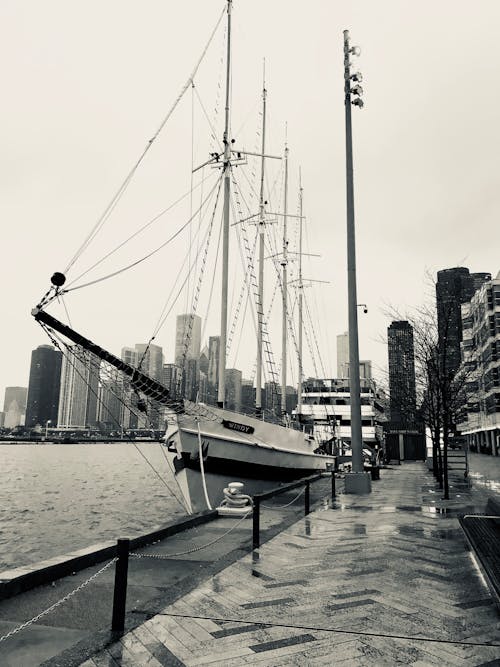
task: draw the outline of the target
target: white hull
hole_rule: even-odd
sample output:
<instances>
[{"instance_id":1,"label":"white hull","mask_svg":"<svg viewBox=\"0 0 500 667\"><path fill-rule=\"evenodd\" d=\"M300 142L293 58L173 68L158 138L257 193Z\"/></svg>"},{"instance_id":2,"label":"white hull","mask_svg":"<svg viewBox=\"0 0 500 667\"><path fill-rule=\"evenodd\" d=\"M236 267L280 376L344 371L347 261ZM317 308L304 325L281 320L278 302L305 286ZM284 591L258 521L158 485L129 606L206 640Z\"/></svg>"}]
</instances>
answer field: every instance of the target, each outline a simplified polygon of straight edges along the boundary
<instances>
[{"instance_id":1,"label":"white hull","mask_svg":"<svg viewBox=\"0 0 500 667\"><path fill-rule=\"evenodd\" d=\"M245 492L251 495L302 477L327 470L334 462L334 457L313 453L317 444L304 433L233 412L210 408L214 418L179 416L178 432L175 442L178 455L175 461L178 481L192 512L202 511L218 505L223 497L223 490L231 480L245 483ZM203 468L206 489L205 493L201 469ZM200 449L203 461L200 466Z\"/></svg>"}]
</instances>

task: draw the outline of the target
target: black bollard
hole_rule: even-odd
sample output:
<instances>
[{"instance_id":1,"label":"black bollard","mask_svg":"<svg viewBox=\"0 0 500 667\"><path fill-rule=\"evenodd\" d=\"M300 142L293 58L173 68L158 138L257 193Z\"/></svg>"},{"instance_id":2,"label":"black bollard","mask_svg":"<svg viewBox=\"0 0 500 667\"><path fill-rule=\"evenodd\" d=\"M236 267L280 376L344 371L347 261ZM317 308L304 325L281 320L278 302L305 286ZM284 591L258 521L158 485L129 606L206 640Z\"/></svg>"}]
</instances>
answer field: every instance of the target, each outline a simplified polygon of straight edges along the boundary
<instances>
[{"instance_id":1,"label":"black bollard","mask_svg":"<svg viewBox=\"0 0 500 667\"><path fill-rule=\"evenodd\" d=\"M260 547L260 499L254 497L253 500L253 551L257 552Z\"/></svg>"},{"instance_id":2,"label":"black bollard","mask_svg":"<svg viewBox=\"0 0 500 667\"><path fill-rule=\"evenodd\" d=\"M118 559L115 565L115 577L113 603L112 622L112 631L116 631L123 632L125 623L126 597L127 589L128 563L130 540L127 538L117 540L117 555Z\"/></svg>"},{"instance_id":3,"label":"black bollard","mask_svg":"<svg viewBox=\"0 0 500 667\"><path fill-rule=\"evenodd\" d=\"M331 476L331 497L333 501L336 497L336 486L335 473L332 469Z\"/></svg>"}]
</instances>

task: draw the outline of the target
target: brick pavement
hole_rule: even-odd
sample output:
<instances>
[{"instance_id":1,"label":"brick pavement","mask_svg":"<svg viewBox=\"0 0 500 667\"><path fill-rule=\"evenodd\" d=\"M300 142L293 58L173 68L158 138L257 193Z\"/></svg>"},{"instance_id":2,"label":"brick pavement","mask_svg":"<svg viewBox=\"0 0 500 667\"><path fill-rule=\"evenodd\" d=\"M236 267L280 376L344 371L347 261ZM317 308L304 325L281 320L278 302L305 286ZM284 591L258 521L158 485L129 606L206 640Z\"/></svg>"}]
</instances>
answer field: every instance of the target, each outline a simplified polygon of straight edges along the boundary
<instances>
[{"instance_id":1,"label":"brick pavement","mask_svg":"<svg viewBox=\"0 0 500 667\"><path fill-rule=\"evenodd\" d=\"M420 463L409 463L382 472L380 483L375 481L371 496L341 496L334 507L325 506L289 527L262 547L258 558L247 555L181 598L101 652L83 662L80 667L184 665L232 665L405 665L446 667L500 665L500 639L499 618L488 591L467 549L456 516L471 509L471 493L465 488L456 488L449 502L442 501L431 476Z\"/></svg>"}]
</instances>

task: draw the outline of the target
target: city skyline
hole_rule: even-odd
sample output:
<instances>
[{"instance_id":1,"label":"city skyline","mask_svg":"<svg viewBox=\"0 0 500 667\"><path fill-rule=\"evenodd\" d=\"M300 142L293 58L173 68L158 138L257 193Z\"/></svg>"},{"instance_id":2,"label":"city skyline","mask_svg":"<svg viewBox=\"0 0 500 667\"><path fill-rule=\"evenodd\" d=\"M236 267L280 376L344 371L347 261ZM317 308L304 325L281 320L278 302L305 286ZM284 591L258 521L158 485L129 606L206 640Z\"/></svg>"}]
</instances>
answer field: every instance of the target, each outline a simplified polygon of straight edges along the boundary
<instances>
[{"instance_id":1,"label":"city skyline","mask_svg":"<svg viewBox=\"0 0 500 667\"><path fill-rule=\"evenodd\" d=\"M472 271L497 272L496 248L484 240L495 238L498 191L496 180L499 137L495 114L497 91L489 89L491 76L500 58L495 32L500 12L497 3L484 1L480 11L470 5L445 1L432 9L424 5L413 7L410 22L404 7L392 2L349 6L323 0L311 11L296 3L235 3L234 19L235 57L233 123L238 142L250 149L254 144L254 123L240 129L261 96L262 57L266 55L270 118L268 143L272 152L281 153L286 120L290 152L291 206L295 207L298 169L301 165L310 252L321 252L323 257L305 260L304 276L330 281L331 285L309 288L326 375L334 375L335 342L331 332L343 332L347 324L345 273L345 189L343 154L342 29L350 28L353 42L361 45L366 107L354 116L355 184L359 300L368 304L368 314L360 313L360 357L373 360L374 374L386 365L384 348L379 341L388 324L383 312L389 304L400 312L429 298L433 288L425 283L426 271L465 265ZM12 91L6 104L3 137L5 174L1 203L8 226L3 266L5 286L16 275L16 290L6 290L4 308L10 322L3 332L0 388L24 384L30 367L27 351L47 342L29 315L54 270L63 270L177 94L182 81L189 75L220 9L216 1L199 4L197 25L193 25L187 7L175 6L176 30L165 35L158 27L167 23L167 8L154 2L146 9L121 2L122 28L111 51L103 35L111 33L118 5L89 3L76 23L71 9L59 1L44 9L29 0L25 12L9 4L3 24L11 26L1 46L10 64L5 85ZM69 295L65 301L73 322L101 345L118 353L122 340L148 340L165 296L157 289L139 288L137 279L119 278L108 287ZM120 211L116 219L126 230L131 219L145 220L171 201L170 191L181 192L191 172L187 112L172 129L152 162L158 174L151 182L145 176L130 199L130 211ZM168 292L177 273L176 248L149 266ZM239 365L248 376L255 353L248 343L240 347L241 363L230 359L228 366ZM218 332L218 306L211 304L207 331ZM488 90L478 124L474 90ZM287 18L286 42L275 38L284 14ZM433 51L422 48L422 43L439 43L438 66ZM20 250L31 270L24 275L18 268ZM306 35L316 35L299 50L291 47ZM170 337L161 332L157 340L167 351ZM198 91L203 100L212 100L200 81ZM209 301L203 298L199 306L204 320ZM93 262L75 266L72 279ZM247 38L259 32L259 50ZM305 359L305 376L313 372L311 360ZM94 47L90 55L85 43L90 34ZM33 123L33 99L37 99L37 122ZM124 302L115 306L113 298L119 292ZM304 82L302 95L297 93L296 81ZM145 26L154 34L144 43ZM206 144L195 155L206 158ZM130 42L142 47L130 53ZM313 112L315 122L303 124Z\"/></svg>"}]
</instances>

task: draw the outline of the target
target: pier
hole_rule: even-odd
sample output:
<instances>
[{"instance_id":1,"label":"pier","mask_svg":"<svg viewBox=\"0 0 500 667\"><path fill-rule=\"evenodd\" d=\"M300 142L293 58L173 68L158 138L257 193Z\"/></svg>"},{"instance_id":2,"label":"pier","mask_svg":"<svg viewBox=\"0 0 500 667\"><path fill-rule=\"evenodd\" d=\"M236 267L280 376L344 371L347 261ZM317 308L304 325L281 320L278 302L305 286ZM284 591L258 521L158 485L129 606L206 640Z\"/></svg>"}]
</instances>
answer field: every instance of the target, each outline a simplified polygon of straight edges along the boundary
<instances>
[{"instance_id":1,"label":"pier","mask_svg":"<svg viewBox=\"0 0 500 667\"><path fill-rule=\"evenodd\" d=\"M311 512L304 517L302 497L287 507L278 495L274 510L262 511L260 548L252 553L252 519L218 518L178 533L138 551L143 557L130 558L125 632L113 634L110 629L114 573L113 564L69 600L35 623L0 644L1 665L58 667L116 665L340 665L409 665L424 666L493 665L500 661L500 634L497 609L461 530L458 516L482 510L490 489L454 478L449 500L443 500L433 478L422 463L405 463L382 470L369 496L344 495L340 484L336 500L331 502L328 484L311 491ZM102 569L104 562L48 585L0 602L0 636L46 607ZM211 547L197 549L211 541Z\"/></svg>"}]
</instances>

